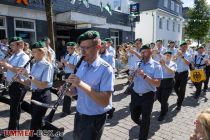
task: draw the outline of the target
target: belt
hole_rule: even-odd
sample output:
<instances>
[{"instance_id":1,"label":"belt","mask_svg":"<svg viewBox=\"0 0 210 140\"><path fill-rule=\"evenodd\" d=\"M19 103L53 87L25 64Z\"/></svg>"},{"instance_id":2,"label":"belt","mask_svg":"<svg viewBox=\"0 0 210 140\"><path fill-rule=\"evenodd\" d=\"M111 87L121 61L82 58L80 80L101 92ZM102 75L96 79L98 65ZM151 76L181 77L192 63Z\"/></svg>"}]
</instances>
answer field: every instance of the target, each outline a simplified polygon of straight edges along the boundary
<instances>
[{"instance_id":1,"label":"belt","mask_svg":"<svg viewBox=\"0 0 210 140\"><path fill-rule=\"evenodd\" d=\"M134 93L141 97L145 96L149 96L150 95L155 93L152 91L144 93L138 93L133 90Z\"/></svg>"},{"instance_id":2,"label":"belt","mask_svg":"<svg viewBox=\"0 0 210 140\"><path fill-rule=\"evenodd\" d=\"M179 74L183 73L187 73L189 71L187 70L188 71L176 72Z\"/></svg>"},{"instance_id":3,"label":"belt","mask_svg":"<svg viewBox=\"0 0 210 140\"><path fill-rule=\"evenodd\" d=\"M35 92L44 92L51 89L51 86L50 88L40 89L33 89L30 91Z\"/></svg>"},{"instance_id":4,"label":"belt","mask_svg":"<svg viewBox=\"0 0 210 140\"><path fill-rule=\"evenodd\" d=\"M103 116L106 115L106 112L102 114L96 115L88 115L80 113L77 111L78 116L80 117L93 118L98 118Z\"/></svg>"}]
</instances>

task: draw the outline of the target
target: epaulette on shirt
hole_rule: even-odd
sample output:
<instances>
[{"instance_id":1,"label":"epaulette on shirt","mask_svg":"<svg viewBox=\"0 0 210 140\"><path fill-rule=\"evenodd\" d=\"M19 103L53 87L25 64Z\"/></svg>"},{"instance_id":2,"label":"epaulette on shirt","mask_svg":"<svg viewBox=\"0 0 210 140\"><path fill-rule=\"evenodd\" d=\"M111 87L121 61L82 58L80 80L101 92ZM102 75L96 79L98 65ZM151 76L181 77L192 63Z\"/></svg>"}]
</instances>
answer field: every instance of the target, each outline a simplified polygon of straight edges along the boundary
<instances>
[{"instance_id":1,"label":"epaulette on shirt","mask_svg":"<svg viewBox=\"0 0 210 140\"><path fill-rule=\"evenodd\" d=\"M105 62L101 62L101 66L102 65L106 67L110 67L108 66L110 65Z\"/></svg>"}]
</instances>

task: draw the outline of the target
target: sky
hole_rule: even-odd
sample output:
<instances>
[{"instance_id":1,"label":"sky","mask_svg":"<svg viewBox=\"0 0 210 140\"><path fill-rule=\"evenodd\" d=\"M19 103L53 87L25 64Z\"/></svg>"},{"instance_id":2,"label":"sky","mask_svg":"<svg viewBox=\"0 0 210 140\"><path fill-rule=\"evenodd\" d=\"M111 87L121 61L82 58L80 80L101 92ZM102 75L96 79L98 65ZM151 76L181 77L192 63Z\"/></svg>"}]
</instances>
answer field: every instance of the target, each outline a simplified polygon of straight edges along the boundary
<instances>
[{"instance_id":1,"label":"sky","mask_svg":"<svg viewBox=\"0 0 210 140\"><path fill-rule=\"evenodd\" d=\"M184 2L183 7L192 7L194 2L194 0L182 0L183 4ZM210 0L205 0L209 3L207 4L210 4Z\"/></svg>"}]
</instances>

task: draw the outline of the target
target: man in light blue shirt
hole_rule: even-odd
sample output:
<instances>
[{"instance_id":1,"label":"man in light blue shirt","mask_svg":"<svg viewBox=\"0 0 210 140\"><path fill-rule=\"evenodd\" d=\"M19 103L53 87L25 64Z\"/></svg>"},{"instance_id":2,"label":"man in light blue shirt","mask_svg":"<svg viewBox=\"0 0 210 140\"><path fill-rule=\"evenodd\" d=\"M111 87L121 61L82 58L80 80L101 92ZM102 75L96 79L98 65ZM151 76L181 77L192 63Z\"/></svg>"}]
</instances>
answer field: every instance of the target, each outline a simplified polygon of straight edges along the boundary
<instances>
[{"instance_id":1,"label":"man in light blue shirt","mask_svg":"<svg viewBox=\"0 0 210 140\"><path fill-rule=\"evenodd\" d=\"M13 37L10 41L10 45L12 50L14 54L10 58L8 63L4 61L0 61L0 65L6 69L7 69L7 79L9 82L13 81L12 79L16 74L19 70L21 66L22 67L29 61L29 57L23 50L24 46L24 42L21 37ZM20 106L21 102L22 102L27 90L25 86L17 82L13 82L9 87L9 93L11 101L10 108L10 118L9 123L8 130L14 130L19 129L19 120L21 111ZM29 73L30 69L30 65L28 65L27 70Z\"/></svg>"},{"instance_id":2,"label":"man in light blue shirt","mask_svg":"<svg viewBox=\"0 0 210 140\"><path fill-rule=\"evenodd\" d=\"M210 65L209 64L209 58L208 54L205 53L205 49L203 44L202 46L197 47L197 55L194 56L193 60L194 68L197 69L201 69L205 70L206 66ZM202 82L195 82L194 84L196 88L196 91L194 97L196 99L198 99L201 93L202 89L202 83L204 83L204 81L200 81Z\"/></svg>"},{"instance_id":3,"label":"man in light blue shirt","mask_svg":"<svg viewBox=\"0 0 210 140\"><path fill-rule=\"evenodd\" d=\"M77 45L75 42L67 42L67 44L66 45L68 54L63 58L65 59L61 59L61 62L64 66L65 75L65 79L66 79L70 76L69 75L73 73L73 69L74 70L76 65L79 60L79 56L78 55L75 51L75 49ZM65 116L70 114L71 112L71 104L72 100L71 97L68 96L64 96L63 105L63 107L61 117L65 117Z\"/></svg>"},{"instance_id":4,"label":"man in light blue shirt","mask_svg":"<svg viewBox=\"0 0 210 140\"><path fill-rule=\"evenodd\" d=\"M180 50L174 58L177 65L177 70L175 74L175 82L174 89L178 97L177 101L177 105L176 109L179 110L181 110L181 106L185 96L185 92L188 78L188 75L189 65L192 60L191 56L187 51L188 47L186 42L184 40L180 45L181 50Z\"/></svg>"},{"instance_id":5,"label":"man in light blue shirt","mask_svg":"<svg viewBox=\"0 0 210 140\"><path fill-rule=\"evenodd\" d=\"M157 47L153 48L153 58L154 60L159 62L164 53L165 51L166 53L166 48L164 48L162 40L157 40L156 42L156 46Z\"/></svg>"},{"instance_id":6,"label":"man in light blue shirt","mask_svg":"<svg viewBox=\"0 0 210 140\"><path fill-rule=\"evenodd\" d=\"M77 73L69 75L71 76L65 81L73 84L67 93L69 95L78 95L77 106L77 112L75 116L73 136L75 140L79 140L88 139L92 140L96 139L100 139L102 134L106 119L106 112L112 108L112 93L114 90L114 75L113 68L99 56L99 51L101 47L101 41L99 33L96 31L88 31L78 37L78 43L81 47L82 53L84 60L79 67Z\"/></svg>"},{"instance_id":7,"label":"man in light blue shirt","mask_svg":"<svg viewBox=\"0 0 210 140\"><path fill-rule=\"evenodd\" d=\"M131 94L131 101L130 105L131 117L133 121L137 124L141 126L140 129L139 139L144 140L146 140L148 136L150 124L150 116L152 111L154 100L156 89L156 88L160 86L160 81L162 78L162 69L159 63L153 60L152 57L152 50L149 45L143 45L141 48L141 55L143 59L144 60L139 63L139 67L134 78L134 85L133 90ZM142 115L142 120L140 120L140 115Z\"/></svg>"},{"instance_id":8,"label":"man in light blue shirt","mask_svg":"<svg viewBox=\"0 0 210 140\"><path fill-rule=\"evenodd\" d=\"M115 61L112 55L108 52L106 46L107 48L106 43L106 41L102 41L102 46L100 50L100 57L112 66L113 69L115 69Z\"/></svg>"},{"instance_id":9,"label":"man in light blue shirt","mask_svg":"<svg viewBox=\"0 0 210 140\"><path fill-rule=\"evenodd\" d=\"M113 42L111 38L107 38L103 40L107 42L107 49L110 54L115 58L116 56L116 52L114 47L112 47Z\"/></svg>"},{"instance_id":10,"label":"man in light blue shirt","mask_svg":"<svg viewBox=\"0 0 210 140\"><path fill-rule=\"evenodd\" d=\"M168 99L170 95L172 92L174 85L174 80L175 72L177 67L175 63L171 60L172 56L172 52L168 51L166 51L160 61L160 63L162 67L163 75L163 79L161 81L160 87L157 88L156 96L161 105L161 110L160 114L158 118L158 122L159 121L165 120L164 119L168 111Z\"/></svg>"}]
</instances>

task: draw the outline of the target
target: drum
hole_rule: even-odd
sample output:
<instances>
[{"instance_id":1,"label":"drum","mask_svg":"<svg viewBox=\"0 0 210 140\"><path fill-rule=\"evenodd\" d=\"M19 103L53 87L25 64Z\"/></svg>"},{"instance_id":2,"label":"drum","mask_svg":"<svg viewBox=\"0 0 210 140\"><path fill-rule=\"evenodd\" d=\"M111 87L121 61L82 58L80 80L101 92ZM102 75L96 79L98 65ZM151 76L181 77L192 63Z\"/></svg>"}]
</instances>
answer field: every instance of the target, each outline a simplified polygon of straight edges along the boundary
<instances>
[{"instance_id":1,"label":"drum","mask_svg":"<svg viewBox=\"0 0 210 140\"><path fill-rule=\"evenodd\" d=\"M192 82L201 82L206 80L206 75L204 69L197 69L190 71L190 77Z\"/></svg>"}]
</instances>

